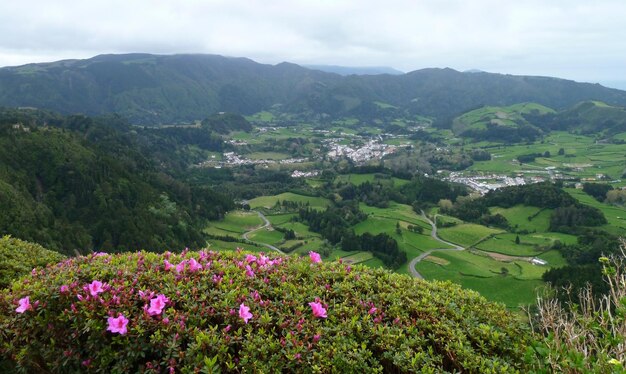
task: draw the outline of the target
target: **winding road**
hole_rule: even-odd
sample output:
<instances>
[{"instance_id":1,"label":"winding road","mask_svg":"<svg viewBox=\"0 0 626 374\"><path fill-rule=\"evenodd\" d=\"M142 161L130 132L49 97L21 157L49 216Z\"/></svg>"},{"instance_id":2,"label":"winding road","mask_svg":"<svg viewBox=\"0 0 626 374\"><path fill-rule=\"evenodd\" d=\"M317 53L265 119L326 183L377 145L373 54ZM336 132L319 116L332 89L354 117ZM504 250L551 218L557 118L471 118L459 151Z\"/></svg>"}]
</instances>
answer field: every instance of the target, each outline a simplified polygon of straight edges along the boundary
<instances>
[{"instance_id":1,"label":"winding road","mask_svg":"<svg viewBox=\"0 0 626 374\"><path fill-rule=\"evenodd\" d=\"M428 256L432 253L436 251L448 251L452 250L461 251L466 249L462 247L444 240L440 238L437 234L437 227L435 223L427 217L422 210L420 215L430 223L431 227L431 237L436 240L440 242L453 247L454 248L441 248L431 249L427 251L412 259L409 264L409 270L412 276L416 278L423 279L423 277L415 268L416 264ZM438 215L434 215L435 220Z\"/></svg>"},{"instance_id":2,"label":"winding road","mask_svg":"<svg viewBox=\"0 0 626 374\"><path fill-rule=\"evenodd\" d=\"M282 254L286 254L283 251L276 247L266 243L258 242L253 241L248 238L248 235L256 231L267 228L271 226L271 224L269 221L261 212L257 211L258 216L264 221L264 224L249 231L245 232L242 236L243 239L251 243L257 244L278 252Z\"/></svg>"}]
</instances>

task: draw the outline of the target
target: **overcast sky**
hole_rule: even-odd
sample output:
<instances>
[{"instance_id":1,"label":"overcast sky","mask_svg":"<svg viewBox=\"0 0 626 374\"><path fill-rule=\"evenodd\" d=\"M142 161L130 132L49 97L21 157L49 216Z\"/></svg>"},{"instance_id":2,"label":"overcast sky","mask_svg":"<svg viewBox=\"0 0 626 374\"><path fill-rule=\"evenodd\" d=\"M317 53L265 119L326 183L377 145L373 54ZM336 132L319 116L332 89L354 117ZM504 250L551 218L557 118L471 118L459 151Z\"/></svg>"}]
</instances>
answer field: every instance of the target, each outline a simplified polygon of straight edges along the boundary
<instances>
[{"instance_id":1,"label":"overcast sky","mask_svg":"<svg viewBox=\"0 0 626 374\"><path fill-rule=\"evenodd\" d=\"M86 58L105 53L149 52L162 54L185 53L207 53L246 57L265 63L293 62L301 64L328 64L352 66L390 66L406 72L427 67L449 67L459 70L475 69L503 73L553 76L591 82L626 81L626 0L395 0L312 0L308 1L288 0L205 0L79 0L0 0L0 66L17 65L33 62L44 62L70 58Z\"/></svg>"}]
</instances>

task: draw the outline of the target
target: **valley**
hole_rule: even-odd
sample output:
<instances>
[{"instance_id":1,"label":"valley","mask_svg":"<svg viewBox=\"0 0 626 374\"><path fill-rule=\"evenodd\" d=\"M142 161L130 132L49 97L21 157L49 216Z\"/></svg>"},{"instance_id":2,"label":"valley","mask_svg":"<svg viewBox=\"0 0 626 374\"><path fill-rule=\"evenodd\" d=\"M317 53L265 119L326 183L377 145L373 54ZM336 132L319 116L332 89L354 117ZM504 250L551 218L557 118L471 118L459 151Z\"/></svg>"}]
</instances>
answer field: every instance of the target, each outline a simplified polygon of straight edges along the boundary
<instances>
[{"instance_id":1,"label":"valley","mask_svg":"<svg viewBox=\"0 0 626 374\"><path fill-rule=\"evenodd\" d=\"M313 231L298 213L303 208L322 212L331 206L355 199L365 218L346 227L356 235L384 234L395 241L408 260L395 268L396 272L429 279L451 280L512 308L533 303L544 284L542 276L546 271L566 266L567 262L559 250L560 246L577 245L577 234L554 231L549 225L554 208L520 204L509 207L490 206L487 213L504 217L507 227L463 220L442 212L447 206L438 199L422 207L411 206L410 198L393 196L411 181L411 175L415 173L466 186L477 196L499 188L549 182L563 185L568 194L580 202L601 209L608 221L601 229L616 235L626 234L626 211L623 207L599 202L582 191L583 183L602 183L620 189L626 185L622 180L626 159L620 133L609 139L563 131L553 131L532 142L513 143L492 141L472 141L452 135L449 130L436 128L421 118L418 127L406 125L407 119L393 121L402 131L396 135L351 118L331 122L329 131L310 124L284 126L274 122L276 117L259 114L247 118L255 124L250 134L232 133L231 152L253 161L254 169L288 173L296 185L287 192L257 197L243 201L252 216L255 211L266 216L270 226L258 222L245 238L241 231L250 228L243 219L236 234L223 231L217 233L243 241L229 244L229 248L259 245L254 251L270 248L294 255L304 255L310 251L322 253L326 258L369 267L386 267L372 252L346 249L340 240L334 243L320 233ZM209 174L215 173L211 169L250 167L250 163L228 162L226 158L219 156L201 166ZM223 221L210 222L207 232L215 233ZM214 247L226 244L216 239L209 239ZM232 220L242 212L227 215L224 223Z\"/></svg>"}]
</instances>

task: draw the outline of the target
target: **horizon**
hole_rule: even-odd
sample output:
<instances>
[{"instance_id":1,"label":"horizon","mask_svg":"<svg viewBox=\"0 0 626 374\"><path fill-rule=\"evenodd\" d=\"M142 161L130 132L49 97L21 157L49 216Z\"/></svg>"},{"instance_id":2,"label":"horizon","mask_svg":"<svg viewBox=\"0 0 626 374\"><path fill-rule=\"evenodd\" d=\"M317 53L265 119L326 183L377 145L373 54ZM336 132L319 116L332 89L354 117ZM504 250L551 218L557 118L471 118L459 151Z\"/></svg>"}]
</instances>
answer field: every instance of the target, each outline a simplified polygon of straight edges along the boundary
<instances>
[{"instance_id":1,"label":"horizon","mask_svg":"<svg viewBox=\"0 0 626 374\"><path fill-rule=\"evenodd\" d=\"M333 68L368 69L392 69L404 74L426 69L450 69L464 73L482 73L508 75L523 76L533 76L554 78L574 81L580 83L600 84L604 87L626 91L626 80L586 81L557 76L525 74L517 74L506 72L499 72L489 71L478 68L471 68L463 70L449 66L427 66L408 71L406 71L391 65L342 65L334 63L324 64L300 63L284 60L279 62L271 63L263 62L247 56L233 56L216 53L203 53L199 52L167 53L135 52L126 52L122 53L102 53L82 58L64 58L57 60L49 60L28 62L16 65L10 65L0 66L0 69L18 67L33 64L48 64L62 61L87 60L101 56L114 55L124 55L143 54L161 56L190 55L196 55L219 56L227 58L240 59L249 59L256 63L274 66L284 63L292 63L308 69L320 70L324 67ZM384 73L376 73L375 75Z\"/></svg>"}]
</instances>

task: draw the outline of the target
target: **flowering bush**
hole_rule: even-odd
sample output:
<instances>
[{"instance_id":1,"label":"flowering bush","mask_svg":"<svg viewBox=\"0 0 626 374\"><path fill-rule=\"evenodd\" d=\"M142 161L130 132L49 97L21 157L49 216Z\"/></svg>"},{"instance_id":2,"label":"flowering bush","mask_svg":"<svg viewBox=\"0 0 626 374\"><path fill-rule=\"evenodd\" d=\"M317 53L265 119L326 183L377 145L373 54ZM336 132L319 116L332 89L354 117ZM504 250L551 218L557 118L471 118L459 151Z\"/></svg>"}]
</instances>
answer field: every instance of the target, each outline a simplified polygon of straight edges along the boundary
<instances>
[{"instance_id":1,"label":"flowering bush","mask_svg":"<svg viewBox=\"0 0 626 374\"><path fill-rule=\"evenodd\" d=\"M24 241L8 236L4 236L0 238L0 288L7 287L13 280L31 272L33 268L40 266L44 266L49 263L55 263L63 259L64 256L56 252L48 250L37 244Z\"/></svg>"},{"instance_id":2,"label":"flowering bush","mask_svg":"<svg viewBox=\"0 0 626 374\"><path fill-rule=\"evenodd\" d=\"M27 372L190 372L245 371L255 372L404 371L437 372L441 371L510 372L523 370L523 357L527 344L522 324L501 305L489 303L475 292L466 291L451 283L421 281L388 272L338 263L318 263L316 258L275 257L258 254L202 251L177 254L136 253L112 255L98 254L70 259L37 271L0 292L0 354L12 364L11 370Z\"/></svg>"}]
</instances>

